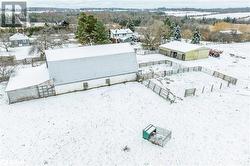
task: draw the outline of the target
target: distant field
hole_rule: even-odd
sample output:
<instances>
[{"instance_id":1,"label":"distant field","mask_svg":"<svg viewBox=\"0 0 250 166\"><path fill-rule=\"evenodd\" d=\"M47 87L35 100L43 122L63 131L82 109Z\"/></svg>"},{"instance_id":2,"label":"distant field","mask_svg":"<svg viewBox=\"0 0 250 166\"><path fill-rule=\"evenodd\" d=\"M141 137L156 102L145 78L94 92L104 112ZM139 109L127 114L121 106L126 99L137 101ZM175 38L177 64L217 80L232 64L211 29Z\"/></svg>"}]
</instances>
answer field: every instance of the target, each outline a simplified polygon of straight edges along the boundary
<instances>
[{"instance_id":1,"label":"distant field","mask_svg":"<svg viewBox=\"0 0 250 166\"><path fill-rule=\"evenodd\" d=\"M194 18L200 19L204 17L206 18L210 18L223 19L229 17L238 19L241 18L250 17L250 12L241 12L237 13L233 13L219 14L210 14L205 16L201 16L195 17Z\"/></svg>"},{"instance_id":2,"label":"distant field","mask_svg":"<svg viewBox=\"0 0 250 166\"><path fill-rule=\"evenodd\" d=\"M217 31L229 29L236 29L244 33L250 33L250 25L248 24L235 24L223 22L221 22L214 25L211 25L210 28L211 31Z\"/></svg>"},{"instance_id":3,"label":"distant field","mask_svg":"<svg viewBox=\"0 0 250 166\"><path fill-rule=\"evenodd\" d=\"M166 11L165 14L167 15L180 17L187 16L202 16L211 14L215 14L211 12L206 12L192 11Z\"/></svg>"}]
</instances>

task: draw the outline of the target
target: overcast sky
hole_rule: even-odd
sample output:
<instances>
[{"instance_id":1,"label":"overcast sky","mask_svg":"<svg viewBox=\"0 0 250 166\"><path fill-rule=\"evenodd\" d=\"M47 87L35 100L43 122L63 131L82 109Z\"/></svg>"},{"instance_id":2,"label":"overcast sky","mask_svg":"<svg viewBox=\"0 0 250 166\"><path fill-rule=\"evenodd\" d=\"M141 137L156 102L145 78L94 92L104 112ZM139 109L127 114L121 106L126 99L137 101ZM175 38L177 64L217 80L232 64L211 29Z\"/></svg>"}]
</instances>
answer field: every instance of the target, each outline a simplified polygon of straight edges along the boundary
<instances>
[{"instance_id":1,"label":"overcast sky","mask_svg":"<svg viewBox=\"0 0 250 166\"><path fill-rule=\"evenodd\" d=\"M90 7L105 8L113 7L126 8L155 8L159 7L176 8L192 7L197 8L217 8L238 7L250 7L250 0L27 0L29 6L44 7L57 7L78 8Z\"/></svg>"}]
</instances>

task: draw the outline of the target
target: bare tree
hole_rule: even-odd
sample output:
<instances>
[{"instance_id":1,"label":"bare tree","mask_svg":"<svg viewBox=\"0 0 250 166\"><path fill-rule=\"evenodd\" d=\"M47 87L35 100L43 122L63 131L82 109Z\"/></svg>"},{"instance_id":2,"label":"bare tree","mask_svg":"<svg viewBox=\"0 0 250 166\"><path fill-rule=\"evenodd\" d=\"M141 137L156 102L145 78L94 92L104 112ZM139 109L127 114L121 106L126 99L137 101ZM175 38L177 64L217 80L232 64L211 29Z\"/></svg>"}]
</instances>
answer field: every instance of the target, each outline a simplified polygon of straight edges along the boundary
<instances>
[{"instance_id":1,"label":"bare tree","mask_svg":"<svg viewBox=\"0 0 250 166\"><path fill-rule=\"evenodd\" d=\"M144 35L143 43L143 47L147 49L153 50L157 49L159 45L163 43L163 39L164 41L167 37L168 31L169 31L168 27L164 25L165 24L161 21L154 21L152 25L148 26L147 28L142 31L143 37Z\"/></svg>"},{"instance_id":2,"label":"bare tree","mask_svg":"<svg viewBox=\"0 0 250 166\"><path fill-rule=\"evenodd\" d=\"M14 63L14 56L12 56L2 57L4 56L0 57L0 82L3 81L4 81L8 80L10 76L14 71L16 67L16 65Z\"/></svg>"},{"instance_id":3,"label":"bare tree","mask_svg":"<svg viewBox=\"0 0 250 166\"><path fill-rule=\"evenodd\" d=\"M11 44L9 40L10 34L8 33L0 33L0 47L5 49L6 52L9 52L9 47L10 49Z\"/></svg>"},{"instance_id":4,"label":"bare tree","mask_svg":"<svg viewBox=\"0 0 250 166\"><path fill-rule=\"evenodd\" d=\"M63 41L65 41L62 36L63 35L58 35L59 39L51 34L55 34L55 31L53 27L48 27L50 26L46 27L37 33L39 34L35 41L34 42L29 52L29 54L40 54L41 59L43 59L45 55L45 50L52 49L56 47L61 47L63 43Z\"/></svg>"}]
</instances>

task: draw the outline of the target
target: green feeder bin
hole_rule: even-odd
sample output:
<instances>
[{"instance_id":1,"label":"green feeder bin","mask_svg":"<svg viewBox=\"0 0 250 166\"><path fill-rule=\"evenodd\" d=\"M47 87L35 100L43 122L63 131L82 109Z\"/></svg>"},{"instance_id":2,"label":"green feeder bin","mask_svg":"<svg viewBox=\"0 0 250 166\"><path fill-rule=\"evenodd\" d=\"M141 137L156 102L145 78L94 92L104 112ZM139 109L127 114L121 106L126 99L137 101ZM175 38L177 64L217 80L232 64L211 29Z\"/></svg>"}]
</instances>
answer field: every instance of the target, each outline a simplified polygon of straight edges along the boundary
<instances>
[{"instance_id":1,"label":"green feeder bin","mask_svg":"<svg viewBox=\"0 0 250 166\"><path fill-rule=\"evenodd\" d=\"M147 140L149 140L151 135L155 132L156 132L156 127L151 124L147 126L143 131L143 138Z\"/></svg>"}]
</instances>

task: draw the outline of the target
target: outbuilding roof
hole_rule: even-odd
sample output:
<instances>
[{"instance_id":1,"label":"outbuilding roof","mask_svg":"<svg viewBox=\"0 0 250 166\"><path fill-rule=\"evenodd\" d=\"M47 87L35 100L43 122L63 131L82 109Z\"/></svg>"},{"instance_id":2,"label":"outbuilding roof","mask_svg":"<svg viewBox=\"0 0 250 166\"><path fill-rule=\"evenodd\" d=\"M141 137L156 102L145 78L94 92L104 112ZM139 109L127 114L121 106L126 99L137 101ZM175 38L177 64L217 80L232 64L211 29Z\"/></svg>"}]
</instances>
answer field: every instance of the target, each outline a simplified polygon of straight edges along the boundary
<instances>
[{"instance_id":1,"label":"outbuilding roof","mask_svg":"<svg viewBox=\"0 0 250 166\"><path fill-rule=\"evenodd\" d=\"M7 86L5 90L6 91L11 91L19 89L27 88L33 86L41 84L49 80L49 73L47 68L45 64L37 67L27 68L20 69L13 73L10 78Z\"/></svg>"},{"instance_id":2,"label":"outbuilding roof","mask_svg":"<svg viewBox=\"0 0 250 166\"><path fill-rule=\"evenodd\" d=\"M128 43L120 43L118 44L112 44L98 45L88 46L73 48L68 48L49 50L45 51L47 61L58 61L74 59L78 59L82 58L91 57L103 56L119 54L130 53L134 52L134 50L132 46Z\"/></svg>"},{"instance_id":3,"label":"outbuilding roof","mask_svg":"<svg viewBox=\"0 0 250 166\"><path fill-rule=\"evenodd\" d=\"M110 30L112 34L121 34L134 33L128 28L126 29L112 29Z\"/></svg>"},{"instance_id":4,"label":"outbuilding roof","mask_svg":"<svg viewBox=\"0 0 250 166\"><path fill-rule=\"evenodd\" d=\"M27 40L30 38L24 34L18 33L17 33L13 35L9 38L11 40L9 41L20 40Z\"/></svg>"},{"instance_id":5,"label":"outbuilding roof","mask_svg":"<svg viewBox=\"0 0 250 166\"><path fill-rule=\"evenodd\" d=\"M191 51L203 48L205 48L205 47L200 45L187 43L186 42L176 41L171 41L171 42L161 45L160 48L164 48L177 51L185 53Z\"/></svg>"}]
</instances>

